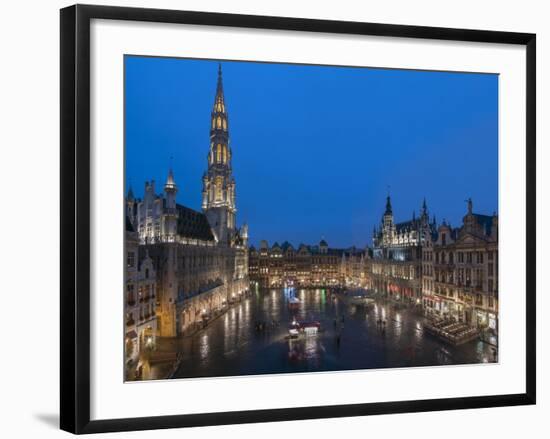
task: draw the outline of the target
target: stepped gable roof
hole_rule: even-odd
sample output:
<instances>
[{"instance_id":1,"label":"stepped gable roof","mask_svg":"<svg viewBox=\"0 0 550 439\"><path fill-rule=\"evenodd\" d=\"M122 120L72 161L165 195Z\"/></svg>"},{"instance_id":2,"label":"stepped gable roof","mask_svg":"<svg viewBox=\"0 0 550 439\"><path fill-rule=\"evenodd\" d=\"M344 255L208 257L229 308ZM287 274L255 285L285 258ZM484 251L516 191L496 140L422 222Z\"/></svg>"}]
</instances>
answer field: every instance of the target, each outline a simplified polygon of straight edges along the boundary
<instances>
[{"instance_id":1,"label":"stepped gable roof","mask_svg":"<svg viewBox=\"0 0 550 439\"><path fill-rule=\"evenodd\" d=\"M196 211L183 205L177 204L176 207L178 212L177 231L178 235L188 238L197 239L205 241L214 241L214 236L211 228L205 214Z\"/></svg>"},{"instance_id":2,"label":"stepped gable roof","mask_svg":"<svg viewBox=\"0 0 550 439\"><path fill-rule=\"evenodd\" d=\"M294 250L294 248L290 242L286 241L281 245L282 250L286 252L289 249Z\"/></svg>"}]
</instances>

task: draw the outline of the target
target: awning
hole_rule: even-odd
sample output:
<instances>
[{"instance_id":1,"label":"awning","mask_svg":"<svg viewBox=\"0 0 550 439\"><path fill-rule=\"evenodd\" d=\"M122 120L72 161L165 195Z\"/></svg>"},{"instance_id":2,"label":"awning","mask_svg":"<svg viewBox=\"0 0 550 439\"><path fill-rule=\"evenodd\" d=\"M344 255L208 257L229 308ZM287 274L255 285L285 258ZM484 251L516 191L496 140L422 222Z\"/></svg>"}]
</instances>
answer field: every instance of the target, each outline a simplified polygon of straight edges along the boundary
<instances>
[{"instance_id":1,"label":"awning","mask_svg":"<svg viewBox=\"0 0 550 439\"><path fill-rule=\"evenodd\" d=\"M130 339L134 339L137 338L137 334L136 331L133 330L131 331L130 332L126 334L126 337Z\"/></svg>"}]
</instances>

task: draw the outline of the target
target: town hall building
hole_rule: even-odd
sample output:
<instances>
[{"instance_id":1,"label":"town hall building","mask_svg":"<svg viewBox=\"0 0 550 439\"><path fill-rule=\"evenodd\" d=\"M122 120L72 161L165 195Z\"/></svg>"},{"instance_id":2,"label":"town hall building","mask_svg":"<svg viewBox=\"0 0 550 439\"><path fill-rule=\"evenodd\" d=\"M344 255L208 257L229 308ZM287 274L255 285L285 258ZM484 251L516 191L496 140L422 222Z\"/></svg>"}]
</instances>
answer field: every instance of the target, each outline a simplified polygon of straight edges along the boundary
<instances>
[{"instance_id":1,"label":"town hall building","mask_svg":"<svg viewBox=\"0 0 550 439\"><path fill-rule=\"evenodd\" d=\"M249 288L248 269L248 229L246 224L238 229L236 219L236 203L235 180L232 173L232 150L230 146L228 114L223 89L221 65L218 70L217 87L211 114L210 135L207 169L203 177L202 208L200 212L177 202L178 186L173 170L169 169L162 193L158 194L154 181L146 182L143 199L136 199L130 189L126 198L127 229L132 230L139 242L136 259L136 271L144 264L151 264L148 273L155 276L154 286L156 306L146 312L149 323L147 328L155 328L157 335L165 337L177 336L204 323L245 294ZM126 311L141 298L133 296L126 304ZM127 311L128 321L135 321L135 315L130 319Z\"/></svg>"}]
</instances>

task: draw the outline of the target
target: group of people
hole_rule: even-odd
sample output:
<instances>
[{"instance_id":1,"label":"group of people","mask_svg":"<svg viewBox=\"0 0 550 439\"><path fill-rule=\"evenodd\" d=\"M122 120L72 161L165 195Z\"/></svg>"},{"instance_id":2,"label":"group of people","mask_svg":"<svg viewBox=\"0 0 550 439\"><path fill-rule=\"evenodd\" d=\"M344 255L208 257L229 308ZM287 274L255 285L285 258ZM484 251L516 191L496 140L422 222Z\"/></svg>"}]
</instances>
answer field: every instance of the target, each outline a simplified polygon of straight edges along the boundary
<instances>
[{"instance_id":1,"label":"group of people","mask_svg":"<svg viewBox=\"0 0 550 439\"><path fill-rule=\"evenodd\" d=\"M386 320L378 319L376 322L378 330L381 331L382 335L385 335L386 327Z\"/></svg>"}]
</instances>

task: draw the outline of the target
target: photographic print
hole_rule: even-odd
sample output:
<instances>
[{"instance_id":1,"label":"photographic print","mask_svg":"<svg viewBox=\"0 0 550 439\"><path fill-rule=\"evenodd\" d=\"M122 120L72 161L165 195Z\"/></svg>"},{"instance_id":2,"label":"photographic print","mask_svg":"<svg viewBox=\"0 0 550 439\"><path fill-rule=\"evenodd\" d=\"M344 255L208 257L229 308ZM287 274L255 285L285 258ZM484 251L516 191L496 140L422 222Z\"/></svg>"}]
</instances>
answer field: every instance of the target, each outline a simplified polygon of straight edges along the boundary
<instances>
[{"instance_id":1,"label":"photographic print","mask_svg":"<svg viewBox=\"0 0 550 439\"><path fill-rule=\"evenodd\" d=\"M336 371L427 366L437 367L498 362L498 74L196 59L126 55L124 60L125 206L124 326L123 330L125 381Z\"/></svg>"}]
</instances>

